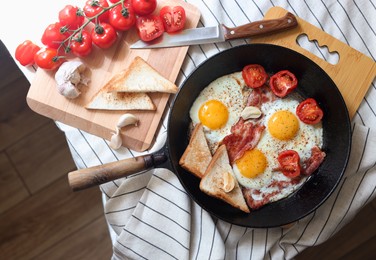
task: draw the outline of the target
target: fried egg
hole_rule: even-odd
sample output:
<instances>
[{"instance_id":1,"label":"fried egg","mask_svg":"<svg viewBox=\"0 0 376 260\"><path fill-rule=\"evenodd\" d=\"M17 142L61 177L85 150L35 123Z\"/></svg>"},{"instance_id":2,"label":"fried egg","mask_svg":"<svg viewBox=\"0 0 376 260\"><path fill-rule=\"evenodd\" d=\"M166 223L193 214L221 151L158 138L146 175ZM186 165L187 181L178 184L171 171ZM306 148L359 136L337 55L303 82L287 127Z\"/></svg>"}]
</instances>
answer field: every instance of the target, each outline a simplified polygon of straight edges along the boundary
<instances>
[{"instance_id":1,"label":"fried egg","mask_svg":"<svg viewBox=\"0 0 376 260\"><path fill-rule=\"evenodd\" d=\"M194 125L201 122L204 127L204 132L210 148L213 153L217 148L219 143L226 135L230 134L231 126L237 122L245 106L247 98L251 90L245 86L245 85L241 72L238 72L223 76L215 80L202 90L194 102L190 110L190 117Z\"/></svg>"},{"instance_id":2,"label":"fried egg","mask_svg":"<svg viewBox=\"0 0 376 260\"><path fill-rule=\"evenodd\" d=\"M301 163L311 156L311 148L315 146L322 147L323 137L323 132L321 123L314 125L309 125L302 123L296 115L296 108L299 103L300 98L295 95L282 99L277 99L273 101L265 103L261 106L261 110L264 116L259 121L266 126L256 147L252 150L248 151L232 165L236 177L242 186L253 189L260 189L260 193L275 193L276 187L270 187L270 183L283 182L287 182L291 180L280 172L275 170L279 167L279 163L277 159L279 152L286 150L293 150L297 151L300 157ZM276 196L275 200L286 197L299 187L299 185L295 185L282 190Z\"/></svg>"}]
</instances>

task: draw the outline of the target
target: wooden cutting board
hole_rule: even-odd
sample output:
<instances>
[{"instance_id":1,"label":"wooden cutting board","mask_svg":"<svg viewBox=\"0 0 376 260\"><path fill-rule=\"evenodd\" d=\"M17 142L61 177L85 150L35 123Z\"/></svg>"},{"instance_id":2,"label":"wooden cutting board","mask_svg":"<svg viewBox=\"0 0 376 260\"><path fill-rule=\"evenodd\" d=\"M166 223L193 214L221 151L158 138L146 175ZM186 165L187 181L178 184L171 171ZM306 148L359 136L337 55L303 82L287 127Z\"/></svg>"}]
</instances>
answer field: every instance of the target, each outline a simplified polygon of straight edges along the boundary
<instances>
[{"instance_id":1,"label":"wooden cutting board","mask_svg":"<svg viewBox=\"0 0 376 260\"><path fill-rule=\"evenodd\" d=\"M320 66L333 80L339 89L345 101L349 112L350 118L354 116L367 91L376 75L376 64L371 58L356 50L313 25L297 17L298 25L296 28L277 34L254 38L252 38L251 43L268 43L283 46L294 50L308 57ZM339 61L334 65L325 61L297 44L297 39L302 35L306 35L310 41L316 41L321 47L326 46L330 52L337 52L339 56ZM288 11L279 7L272 7L266 14L264 19L270 19L283 17Z\"/></svg>"},{"instance_id":2,"label":"wooden cutting board","mask_svg":"<svg viewBox=\"0 0 376 260\"><path fill-rule=\"evenodd\" d=\"M80 129L110 141L119 117L127 111L111 111L89 110L84 108L94 94L117 72L126 69L136 56L140 56L165 77L171 81L175 82L189 47L178 47L174 48L135 50L128 47L139 39L136 30L132 29L119 35L119 39L110 49L104 50L95 48L89 56L81 59L89 69L87 73L90 79L89 86L83 88L80 96L73 100L67 99L58 93L55 85L54 72L38 69L30 87L27 97L27 102L30 108L41 115ZM123 145L137 151L144 151L151 146L170 95L168 94L154 93L150 95L157 108L156 111L130 111L139 118L138 127L130 126L123 128L121 134L123 141ZM181 0L160 0L156 12L164 5L181 5L186 9L186 28L193 28L197 26L200 16L200 12L196 7Z\"/></svg>"}]
</instances>

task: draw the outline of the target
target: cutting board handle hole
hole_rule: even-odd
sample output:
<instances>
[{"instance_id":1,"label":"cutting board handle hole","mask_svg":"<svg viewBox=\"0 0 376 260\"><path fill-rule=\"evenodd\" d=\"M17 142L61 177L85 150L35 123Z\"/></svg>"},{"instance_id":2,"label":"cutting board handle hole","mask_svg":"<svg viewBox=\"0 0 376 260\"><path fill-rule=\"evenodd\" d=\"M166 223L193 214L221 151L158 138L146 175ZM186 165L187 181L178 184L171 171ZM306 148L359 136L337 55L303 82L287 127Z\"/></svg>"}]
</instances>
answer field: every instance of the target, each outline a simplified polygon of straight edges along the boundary
<instances>
[{"instance_id":1,"label":"cutting board handle hole","mask_svg":"<svg viewBox=\"0 0 376 260\"><path fill-rule=\"evenodd\" d=\"M318 57L331 64L334 65L338 64L340 57L338 52L336 51L329 51L328 47L325 45L320 45L318 41L314 39L313 41L309 39L307 34L303 33L299 35L298 35L296 39L296 43L301 47Z\"/></svg>"}]
</instances>

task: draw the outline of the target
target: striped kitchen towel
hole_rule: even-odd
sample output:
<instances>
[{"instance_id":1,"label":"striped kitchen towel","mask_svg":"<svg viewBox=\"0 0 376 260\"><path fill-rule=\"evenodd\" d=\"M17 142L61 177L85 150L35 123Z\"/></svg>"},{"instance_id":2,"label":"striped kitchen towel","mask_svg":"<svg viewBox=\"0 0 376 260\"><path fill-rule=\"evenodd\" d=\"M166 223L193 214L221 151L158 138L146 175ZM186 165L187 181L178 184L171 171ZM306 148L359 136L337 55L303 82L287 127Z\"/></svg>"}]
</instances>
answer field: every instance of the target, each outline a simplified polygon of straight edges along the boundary
<instances>
[{"instance_id":1,"label":"striped kitchen towel","mask_svg":"<svg viewBox=\"0 0 376 260\"><path fill-rule=\"evenodd\" d=\"M321 207L289 228L275 228L261 229L245 228L227 223L212 216L192 201L173 173L165 169L156 169L107 183L100 186L104 196L104 209L114 245L113 259L285 259L290 259L308 247L320 244L332 236L354 217L359 210L375 198L376 177L376 89L374 81L352 121L352 149L348 166L344 176L336 190ZM376 53L376 5L374 0L347 0L305 0L301 1L271 0L266 1L246 0L189 0L189 2L198 7L202 15L198 26L209 26L221 23L231 26L236 26L263 18L264 14L273 6L280 6L314 25L375 60ZM67 140L77 167L84 168L157 151L165 143L168 112L167 108L155 145L144 153L138 153L125 148L115 151L110 148L107 141L61 123L56 123L66 134ZM181 69L176 84L180 85L197 66L211 56L221 51L240 44L246 44L244 39L223 43L191 46ZM302 41L302 45L321 58L330 62L336 58L318 45Z\"/></svg>"}]
</instances>

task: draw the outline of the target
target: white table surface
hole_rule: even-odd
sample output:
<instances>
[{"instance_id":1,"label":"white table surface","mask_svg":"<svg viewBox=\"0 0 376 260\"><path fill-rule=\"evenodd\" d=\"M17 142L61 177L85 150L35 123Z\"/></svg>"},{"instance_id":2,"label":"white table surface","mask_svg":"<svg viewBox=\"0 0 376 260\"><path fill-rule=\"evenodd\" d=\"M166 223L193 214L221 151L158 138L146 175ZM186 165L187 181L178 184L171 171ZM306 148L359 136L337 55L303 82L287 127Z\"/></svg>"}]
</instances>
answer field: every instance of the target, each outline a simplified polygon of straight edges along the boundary
<instances>
[{"instance_id":1,"label":"white table surface","mask_svg":"<svg viewBox=\"0 0 376 260\"><path fill-rule=\"evenodd\" d=\"M111 232L114 245L114 258L119 258L197 259L274 258L292 258L307 247L323 243L354 217L361 208L375 197L376 181L375 157L376 145L376 89L374 80L352 122L352 152L346 173L338 188L323 206L288 229L277 228L263 229L242 228L213 218L190 199L174 175L167 170L159 169L124 180L119 180L100 186L104 196L105 215ZM376 54L376 2L371 0L362 0L318 1L314 0L296 1L275 0L271 1L225 0L191 0L200 10L202 14L199 26L208 26L221 22L229 26L242 24L254 20L260 20L268 9L273 6L281 6L344 42L375 60ZM72 1L62 0L36 0L19 2L3 1L2 8L0 38L13 56L17 45L28 39L41 46L40 39L47 25L56 21L58 13L67 3L83 7L85 0ZM88 167L132 156L138 154L126 149L112 151L104 140L57 122L58 126L66 133L68 144L78 168ZM194 68L208 57L220 50L232 47L234 44L191 46L177 81L178 86ZM31 83L35 70L19 66ZM184 213L176 212L176 205L184 209ZM164 209L158 209L157 205L164 205ZM169 215L163 215L167 207ZM163 134L158 145L164 141ZM245 42L234 42L239 45ZM148 219L152 214L154 219Z\"/></svg>"}]
</instances>

